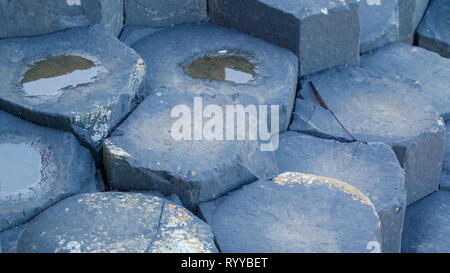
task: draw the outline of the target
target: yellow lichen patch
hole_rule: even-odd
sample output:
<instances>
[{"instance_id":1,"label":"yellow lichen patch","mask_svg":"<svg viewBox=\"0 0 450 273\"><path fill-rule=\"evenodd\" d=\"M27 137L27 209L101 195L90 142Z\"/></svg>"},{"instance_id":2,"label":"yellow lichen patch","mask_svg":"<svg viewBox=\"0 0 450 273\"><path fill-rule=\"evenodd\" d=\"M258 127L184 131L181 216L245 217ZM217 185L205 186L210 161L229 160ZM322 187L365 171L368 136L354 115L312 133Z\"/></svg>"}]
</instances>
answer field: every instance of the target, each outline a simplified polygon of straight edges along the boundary
<instances>
[{"instance_id":1,"label":"yellow lichen patch","mask_svg":"<svg viewBox=\"0 0 450 273\"><path fill-rule=\"evenodd\" d=\"M357 200L366 205L370 206L375 209L374 205L372 203L369 198L353 186L347 183L335 179L307 174L298 173L292 172L287 172L281 174L274 179L274 183L281 185L288 185L301 184L309 186L327 185L333 188L343 192L351 196L353 200Z\"/></svg>"}]
</instances>

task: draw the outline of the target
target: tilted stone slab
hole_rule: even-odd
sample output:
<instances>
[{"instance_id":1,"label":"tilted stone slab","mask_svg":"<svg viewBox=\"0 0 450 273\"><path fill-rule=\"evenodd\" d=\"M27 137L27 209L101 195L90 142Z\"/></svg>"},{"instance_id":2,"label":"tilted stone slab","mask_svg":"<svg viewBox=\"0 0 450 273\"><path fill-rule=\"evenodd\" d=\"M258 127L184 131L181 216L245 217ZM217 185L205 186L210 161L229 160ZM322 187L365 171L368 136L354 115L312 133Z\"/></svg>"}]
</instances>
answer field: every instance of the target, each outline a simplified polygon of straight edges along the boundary
<instances>
[{"instance_id":1,"label":"tilted stone slab","mask_svg":"<svg viewBox=\"0 0 450 273\"><path fill-rule=\"evenodd\" d=\"M408 207L406 213L405 222L405 226L402 245L402 251L408 253L446 253L450 252L450 245L448 241L450 236L450 213L449 209L450 203L450 192L446 191L439 191Z\"/></svg>"},{"instance_id":2,"label":"tilted stone slab","mask_svg":"<svg viewBox=\"0 0 450 273\"><path fill-rule=\"evenodd\" d=\"M450 59L450 0L432 0L426 13L417 31L418 41L418 45L432 51L436 52L442 56Z\"/></svg>"},{"instance_id":3,"label":"tilted stone slab","mask_svg":"<svg viewBox=\"0 0 450 273\"><path fill-rule=\"evenodd\" d=\"M381 239L379 218L371 201L357 189L346 183L329 178L297 173L284 173L273 179L260 180L244 187L217 200L200 204L201 212L212 228L217 243L222 252L230 253L251 252L263 253L276 252L320 252L346 253L380 251L380 245Z\"/></svg>"},{"instance_id":4,"label":"tilted stone slab","mask_svg":"<svg viewBox=\"0 0 450 273\"><path fill-rule=\"evenodd\" d=\"M429 99L438 113L445 120L450 119L450 60L444 58L433 52L417 47L410 46L405 44L395 44L375 51L371 54L367 54L361 57L361 67L376 73L383 77L387 77L397 81L401 80L419 87L422 95Z\"/></svg>"},{"instance_id":5,"label":"tilted stone slab","mask_svg":"<svg viewBox=\"0 0 450 273\"><path fill-rule=\"evenodd\" d=\"M51 33L75 27L83 27L98 23L109 29L115 36L119 35L123 25L123 14L124 0L90 0L86 1L82 0L17 0L13 1L0 1L0 16L2 20L0 27L0 38L32 36Z\"/></svg>"},{"instance_id":6,"label":"tilted stone slab","mask_svg":"<svg viewBox=\"0 0 450 273\"><path fill-rule=\"evenodd\" d=\"M364 53L397 41L399 40L399 23L398 0L360 0L360 9L361 13L360 17L361 33L361 52Z\"/></svg>"},{"instance_id":7,"label":"tilted stone slab","mask_svg":"<svg viewBox=\"0 0 450 273\"><path fill-rule=\"evenodd\" d=\"M146 253L150 252L177 253L194 253L217 252L210 227L187 210L161 198L146 194L138 193L129 193L109 192L77 195L67 198L46 210L30 222L22 233L17 244L18 252L83 253Z\"/></svg>"},{"instance_id":8,"label":"tilted stone slab","mask_svg":"<svg viewBox=\"0 0 450 273\"><path fill-rule=\"evenodd\" d=\"M339 65L349 64L354 65L359 63L359 39L360 35L359 18L359 1L348 0L344 1L316 0L248 0L244 1L228 0L209 0L209 15L212 22L239 30L264 39L289 49L299 56L300 66L300 75L304 75Z\"/></svg>"},{"instance_id":9,"label":"tilted stone slab","mask_svg":"<svg viewBox=\"0 0 450 273\"><path fill-rule=\"evenodd\" d=\"M0 72L3 76L0 80L0 108L35 123L54 128L73 132L83 144L95 151L100 149L102 141L124 118L134 108L145 73L145 66L142 59L132 50L120 42L102 27L97 25L89 28L78 28L49 35L27 38L8 39L0 40Z\"/></svg>"},{"instance_id":10,"label":"tilted stone slab","mask_svg":"<svg viewBox=\"0 0 450 273\"><path fill-rule=\"evenodd\" d=\"M289 172L296 172L312 174L337 179L344 181L357 188L367 196L374 204L380 218L382 237L382 252L400 252L404 218L406 206L406 192L404 188L404 172L390 146L382 143L372 143L366 144L358 142L352 143L342 143L332 140L327 140L295 132L285 132L280 135L279 149L276 150L274 159L278 173ZM265 152L260 152L253 160L256 165L261 161L260 156L267 156Z\"/></svg>"},{"instance_id":11,"label":"tilted stone slab","mask_svg":"<svg viewBox=\"0 0 450 273\"><path fill-rule=\"evenodd\" d=\"M157 0L126 0L126 4L125 13L126 13L125 20L126 25L145 26L158 27L175 25L203 21L207 21L207 0L163 0L165 1Z\"/></svg>"},{"instance_id":12,"label":"tilted stone slab","mask_svg":"<svg viewBox=\"0 0 450 273\"><path fill-rule=\"evenodd\" d=\"M290 130L303 132L322 137L338 139L342 141L381 142L388 144L393 148L406 174L405 181L405 186L407 193L407 204L413 203L438 189L442 165L444 144L446 128L444 122L437 114L429 101L419 93L418 87L412 84L407 84L400 80L396 81L374 74L362 69L338 68L316 75L311 78L315 88L313 90L307 82L303 82L302 89L299 93Z\"/></svg>"},{"instance_id":13,"label":"tilted stone slab","mask_svg":"<svg viewBox=\"0 0 450 273\"><path fill-rule=\"evenodd\" d=\"M38 126L12 116L0 110L0 231L16 226L28 220L47 207L64 198L82 192L95 190L96 181L95 174L95 165L88 150L80 145L74 136L70 133L55 130Z\"/></svg>"},{"instance_id":14,"label":"tilted stone slab","mask_svg":"<svg viewBox=\"0 0 450 273\"><path fill-rule=\"evenodd\" d=\"M430 0L398 0L399 18L399 27L400 41L409 44L413 44L414 38L415 33L427 9Z\"/></svg>"}]
</instances>

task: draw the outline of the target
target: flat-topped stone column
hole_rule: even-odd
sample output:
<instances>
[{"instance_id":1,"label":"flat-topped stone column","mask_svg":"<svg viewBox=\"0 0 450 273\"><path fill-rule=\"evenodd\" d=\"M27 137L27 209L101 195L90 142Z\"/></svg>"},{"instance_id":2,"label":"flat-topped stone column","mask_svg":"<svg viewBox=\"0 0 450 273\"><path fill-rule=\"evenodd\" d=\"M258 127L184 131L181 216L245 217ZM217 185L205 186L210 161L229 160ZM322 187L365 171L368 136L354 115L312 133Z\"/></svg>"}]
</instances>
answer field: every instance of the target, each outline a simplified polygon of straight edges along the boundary
<instances>
[{"instance_id":1,"label":"flat-topped stone column","mask_svg":"<svg viewBox=\"0 0 450 273\"><path fill-rule=\"evenodd\" d=\"M344 182L329 178L297 173L288 172L271 179L266 179L255 182L217 200L200 204L200 211L210 225L213 231L219 248L226 253L271 253L275 252L308 253L321 253L325 252L342 253L380 252L380 245L381 239L379 218L372 203L367 197L354 187Z\"/></svg>"},{"instance_id":2,"label":"flat-topped stone column","mask_svg":"<svg viewBox=\"0 0 450 273\"><path fill-rule=\"evenodd\" d=\"M232 0L209 0L209 14L211 22L235 29L261 38L289 49L299 56L299 72L300 76L315 72L339 65L357 65L359 61L359 41L360 34L359 11L359 1L353 0L340 1L320 0L248 0L244 1Z\"/></svg>"},{"instance_id":3,"label":"flat-topped stone column","mask_svg":"<svg viewBox=\"0 0 450 273\"><path fill-rule=\"evenodd\" d=\"M68 30L49 35L25 38L5 39L0 40L0 72L3 76L0 80L0 109L7 111L22 118L41 125L72 132L76 135L82 144L90 148L94 153L98 154L102 142L117 125L127 116L141 96L140 89L145 73L145 64L136 52L119 41L102 26L96 25L91 27Z\"/></svg>"},{"instance_id":4,"label":"flat-topped stone column","mask_svg":"<svg viewBox=\"0 0 450 273\"><path fill-rule=\"evenodd\" d=\"M124 0L87 0L17 0L13 1L0 1L0 18L2 18L2 22L0 26L0 38L33 36L52 33L76 27L84 27L96 24L100 24L106 27L114 36L119 36L123 26L124 15Z\"/></svg>"},{"instance_id":5,"label":"flat-topped stone column","mask_svg":"<svg viewBox=\"0 0 450 273\"><path fill-rule=\"evenodd\" d=\"M25 222L51 205L66 197L83 192L96 191L95 167L94 162L88 150L80 145L74 136L70 133L47 128L35 125L1 111L0 113L0 232L21 224Z\"/></svg>"},{"instance_id":6,"label":"flat-topped stone column","mask_svg":"<svg viewBox=\"0 0 450 273\"><path fill-rule=\"evenodd\" d=\"M17 252L36 253L202 253L217 252L212 234L209 226L185 209L164 199L143 193L130 193L108 192L76 195L68 198L51 207L30 222L23 231L17 243Z\"/></svg>"},{"instance_id":7,"label":"flat-topped stone column","mask_svg":"<svg viewBox=\"0 0 450 273\"><path fill-rule=\"evenodd\" d=\"M438 189L442 167L446 127L444 122L434 109L431 103L422 95L419 87L413 83L406 83L400 79L395 81L381 75L363 69L343 68L338 68L310 77L311 82L304 81L297 100L296 109L290 129L325 138L331 138L343 141L382 142L391 146L405 171L405 186L407 193L407 204L413 203Z\"/></svg>"}]
</instances>

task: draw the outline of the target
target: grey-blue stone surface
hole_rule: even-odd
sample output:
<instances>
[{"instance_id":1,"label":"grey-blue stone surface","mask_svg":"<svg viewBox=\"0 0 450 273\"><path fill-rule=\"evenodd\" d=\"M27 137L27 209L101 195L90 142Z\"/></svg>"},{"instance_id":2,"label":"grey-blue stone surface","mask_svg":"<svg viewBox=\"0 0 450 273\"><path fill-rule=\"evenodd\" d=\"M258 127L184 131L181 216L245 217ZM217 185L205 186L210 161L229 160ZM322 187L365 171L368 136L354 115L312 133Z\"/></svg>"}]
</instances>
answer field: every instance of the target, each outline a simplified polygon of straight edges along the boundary
<instances>
[{"instance_id":1,"label":"grey-blue stone surface","mask_svg":"<svg viewBox=\"0 0 450 273\"><path fill-rule=\"evenodd\" d=\"M186 23L190 23L207 20L207 0L147 0L126 0L125 17L125 25L145 26L158 27L176 25Z\"/></svg>"},{"instance_id":2,"label":"grey-blue stone surface","mask_svg":"<svg viewBox=\"0 0 450 273\"><path fill-rule=\"evenodd\" d=\"M400 41L409 44L413 44L415 33L427 9L430 0L398 0L399 18L399 29Z\"/></svg>"},{"instance_id":3,"label":"grey-blue stone surface","mask_svg":"<svg viewBox=\"0 0 450 273\"><path fill-rule=\"evenodd\" d=\"M209 0L209 13L211 22L237 29L241 31L264 39L289 49L299 56L299 71L301 76L339 65L355 65L359 63L359 39L360 35L359 12L359 6L358 1L351 0L341 1L319 0L248 0L244 1L234 0Z\"/></svg>"},{"instance_id":4,"label":"grey-blue stone surface","mask_svg":"<svg viewBox=\"0 0 450 273\"><path fill-rule=\"evenodd\" d=\"M446 134L445 149L443 165L443 168L441 176L441 181L440 188L444 190L449 190L450 192L450 133L448 130ZM448 127L448 122L447 125Z\"/></svg>"},{"instance_id":5,"label":"grey-blue stone surface","mask_svg":"<svg viewBox=\"0 0 450 273\"><path fill-rule=\"evenodd\" d=\"M361 0L360 3L361 45L361 52L364 53L384 46L391 43L398 41L399 37L399 23L398 0Z\"/></svg>"},{"instance_id":6,"label":"grey-blue stone surface","mask_svg":"<svg viewBox=\"0 0 450 273\"><path fill-rule=\"evenodd\" d=\"M435 53L419 47L415 47L404 44L394 44L396 45L387 46L361 57L361 67L377 74L381 77L385 77L415 85L419 90L423 96L430 100L432 104L438 113L444 120L448 120L450 116L450 60L442 57Z\"/></svg>"},{"instance_id":7,"label":"grey-blue stone surface","mask_svg":"<svg viewBox=\"0 0 450 273\"><path fill-rule=\"evenodd\" d=\"M171 134L172 126L176 119L171 116L172 108L180 104L184 104L193 110L194 97L202 97L204 107L211 104L217 105L226 110L225 105L280 105L280 128L283 132L288 126L295 96L297 73L297 57L287 50L250 36L208 24L177 27L158 32L141 40L133 46L152 69L148 69L145 87L149 95L117 130L107 140L104 145L105 165L109 183L112 188L123 190L157 190L165 194L176 193L187 207L194 208L198 202L211 200L256 179L243 164L242 155L245 154L246 141L200 140L191 141L187 140L176 141ZM232 82L192 78L185 70L184 66L207 54L220 56L225 51L232 55L241 52L251 55L250 60L254 64L257 75L253 81L245 84L236 84Z\"/></svg>"},{"instance_id":8,"label":"grey-blue stone surface","mask_svg":"<svg viewBox=\"0 0 450 273\"><path fill-rule=\"evenodd\" d=\"M159 28L157 27L135 26L128 26L123 29L123 30L119 38L122 42L128 46L131 46L138 41L145 37L163 29L165 28L161 27Z\"/></svg>"},{"instance_id":9,"label":"grey-blue stone surface","mask_svg":"<svg viewBox=\"0 0 450 273\"><path fill-rule=\"evenodd\" d=\"M95 24L101 24L110 30L115 36L119 35L122 28L124 19L123 14L124 0L91 0L87 1L83 0L16 0L12 1L6 0L0 1L0 18L2 18L0 26L0 38L32 36L51 33L75 27L83 27Z\"/></svg>"},{"instance_id":10,"label":"grey-blue stone surface","mask_svg":"<svg viewBox=\"0 0 450 273\"><path fill-rule=\"evenodd\" d=\"M342 67L312 76L311 80L315 87L316 93L305 80L296 103L296 108L290 130L298 131L322 137L338 139L343 141L382 142L390 145L394 150L405 172L405 186L407 193L407 204L410 204L437 190L439 185L443 156L446 129L444 121L440 118L429 101L421 94L417 86L400 80L395 81L363 69L355 69Z\"/></svg>"},{"instance_id":11,"label":"grey-blue stone surface","mask_svg":"<svg viewBox=\"0 0 450 273\"><path fill-rule=\"evenodd\" d=\"M135 107L135 103L140 95L140 90L146 70L144 62L135 51L129 48L119 41L103 27L99 25L90 27L73 29L49 35L25 38L17 38L0 40L0 72L2 76L0 80L0 108L29 121L49 127L73 132L83 144L95 152L99 151L102 141L128 114ZM59 93L50 95L43 94L35 95L27 94L21 81L26 72L32 64L52 56L69 55L80 56L93 62L101 72L91 82L62 89Z\"/></svg>"},{"instance_id":12,"label":"grey-blue stone surface","mask_svg":"<svg viewBox=\"0 0 450 273\"><path fill-rule=\"evenodd\" d=\"M419 46L436 52L442 56L450 59L450 0L431 0L429 7L417 31L418 41Z\"/></svg>"},{"instance_id":13,"label":"grey-blue stone surface","mask_svg":"<svg viewBox=\"0 0 450 273\"><path fill-rule=\"evenodd\" d=\"M390 146L383 143L372 143L366 144L358 142L350 143L341 143L334 140L327 140L295 132L286 132L281 134L279 148L275 153L275 157L272 161L276 163L276 168L272 168L278 173L289 172L298 172L333 178L344 181L357 188L373 202L380 218L382 237L382 252L400 252L404 217L406 206L406 192L404 188L404 172ZM251 159L256 164L264 163L259 156L271 158L266 152L261 152Z\"/></svg>"},{"instance_id":14,"label":"grey-blue stone surface","mask_svg":"<svg viewBox=\"0 0 450 273\"><path fill-rule=\"evenodd\" d=\"M284 173L273 179L266 179L255 182L214 201L200 204L201 213L210 225L213 231L218 246L221 251L226 253L255 252L261 253L274 252L292 252L296 253L317 252L349 253L354 252L380 252L381 235L379 218L369 198L349 184L329 178L297 173Z\"/></svg>"},{"instance_id":15,"label":"grey-blue stone surface","mask_svg":"<svg viewBox=\"0 0 450 273\"><path fill-rule=\"evenodd\" d=\"M126 193L110 192L75 195L60 202L46 210L30 222L23 231L17 244L17 251L29 253L37 252L64 253L158 253L194 253L217 252L210 227L187 210L164 199L147 194L139 193Z\"/></svg>"},{"instance_id":16,"label":"grey-blue stone surface","mask_svg":"<svg viewBox=\"0 0 450 273\"><path fill-rule=\"evenodd\" d=\"M0 231L16 226L28 220L44 209L64 198L82 192L96 190L95 166L92 158L88 150L80 145L75 137L70 133L42 127L26 122L0 110L0 152L2 158L0 168L1 172L0 179ZM17 165L8 167L8 161ZM24 148L28 149L28 153L24 153ZM35 155L37 156L36 160L31 160ZM30 181L23 181L26 177ZM10 149L10 155L6 148Z\"/></svg>"},{"instance_id":17,"label":"grey-blue stone surface","mask_svg":"<svg viewBox=\"0 0 450 273\"><path fill-rule=\"evenodd\" d=\"M446 253L450 252L450 243L448 242L450 235L450 209L450 192L446 191L439 191L408 207L406 212L405 223L402 246L402 252L411 253Z\"/></svg>"}]
</instances>

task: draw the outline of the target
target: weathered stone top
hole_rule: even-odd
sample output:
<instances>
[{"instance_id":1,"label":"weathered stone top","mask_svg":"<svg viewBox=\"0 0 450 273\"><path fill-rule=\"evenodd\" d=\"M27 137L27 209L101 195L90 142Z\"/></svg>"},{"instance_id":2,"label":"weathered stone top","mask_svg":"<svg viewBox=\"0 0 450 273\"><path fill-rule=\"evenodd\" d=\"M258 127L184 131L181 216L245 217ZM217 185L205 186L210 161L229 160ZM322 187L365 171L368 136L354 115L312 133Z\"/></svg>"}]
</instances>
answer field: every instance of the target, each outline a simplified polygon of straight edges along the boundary
<instances>
[{"instance_id":1,"label":"weathered stone top","mask_svg":"<svg viewBox=\"0 0 450 273\"><path fill-rule=\"evenodd\" d=\"M78 195L68 198L51 207L30 222L23 232L18 243L18 252L75 252L93 253L97 252L142 253L147 252L182 253L217 252L209 227L187 210L164 199L143 193L113 193L98 193Z\"/></svg>"}]
</instances>

